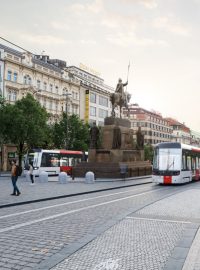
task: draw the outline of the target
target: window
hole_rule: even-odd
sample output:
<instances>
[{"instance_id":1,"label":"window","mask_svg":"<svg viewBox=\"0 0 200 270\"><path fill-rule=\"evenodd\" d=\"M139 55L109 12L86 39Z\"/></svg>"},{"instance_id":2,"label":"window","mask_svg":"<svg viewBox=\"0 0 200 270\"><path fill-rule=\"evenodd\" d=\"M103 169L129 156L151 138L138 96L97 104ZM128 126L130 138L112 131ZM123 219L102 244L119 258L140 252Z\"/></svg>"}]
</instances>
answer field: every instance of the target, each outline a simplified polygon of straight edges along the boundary
<instances>
[{"instance_id":1,"label":"window","mask_svg":"<svg viewBox=\"0 0 200 270\"><path fill-rule=\"evenodd\" d=\"M99 96L99 105L101 105L107 107L108 107L108 98L101 96Z\"/></svg>"},{"instance_id":2,"label":"window","mask_svg":"<svg viewBox=\"0 0 200 270\"><path fill-rule=\"evenodd\" d=\"M78 106L76 105L72 105L72 113L74 114L78 114Z\"/></svg>"},{"instance_id":3,"label":"window","mask_svg":"<svg viewBox=\"0 0 200 270\"><path fill-rule=\"evenodd\" d=\"M58 167L59 165L59 154L55 153L44 153L42 154L41 167Z\"/></svg>"},{"instance_id":4,"label":"window","mask_svg":"<svg viewBox=\"0 0 200 270\"><path fill-rule=\"evenodd\" d=\"M91 92L90 93L90 102L95 103L96 103L96 94Z\"/></svg>"},{"instance_id":5,"label":"window","mask_svg":"<svg viewBox=\"0 0 200 270\"><path fill-rule=\"evenodd\" d=\"M55 88L56 90L57 95L58 93L58 86L56 86Z\"/></svg>"},{"instance_id":6,"label":"window","mask_svg":"<svg viewBox=\"0 0 200 270\"><path fill-rule=\"evenodd\" d=\"M12 72L9 70L8 69L7 76L7 80L11 81L12 79Z\"/></svg>"},{"instance_id":7,"label":"window","mask_svg":"<svg viewBox=\"0 0 200 270\"><path fill-rule=\"evenodd\" d=\"M15 71L13 75L15 75L13 77L13 81L16 82L17 82L17 79L18 75Z\"/></svg>"},{"instance_id":8,"label":"window","mask_svg":"<svg viewBox=\"0 0 200 270\"><path fill-rule=\"evenodd\" d=\"M17 100L17 92L14 90L9 90L7 96L7 100L9 101L13 101L13 102Z\"/></svg>"},{"instance_id":9,"label":"window","mask_svg":"<svg viewBox=\"0 0 200 270\"><path fill-rule=\"evenodd\" d=\"M32 84L32 80L30 76L28 76L28 84L31 85Z\"/></svg>"},{"instance_id":10,"label":"window","mask_svg":"<svg viewBox=\"0 0 200 270\"><path fill-rule=\"evenodd\" d=\"M43 87L43 88L46 92L47 88L47 84L48 83L44 82Z\"/></svg>"},{"instance_id":11,"label":"window","mask_svg":"<svg viewBox=\"0 0 200 270\"><path fill-rule=\"evenodd\" d=\"M49 109L52 110L53 104L51 100L49 102Z\"/></svg>"},{"instance_id":12,"label":"window","mask_svg":"<svg viewBox=\"0 0 200 270\"><path fill-rule=\"evenodd\" d=\"M27 84L27 76L24 76L24 84Z\"/></svg>"},{"instance_id":13,"label":"window","mask_svg":"<svg viewBox=\"0 0 200 270\"><path fill-rule=\"evenodd\" d=\"M41 85L41 84L40 80L37 80L37 88L40 89Z\"/></svg>"},{"instance_id":14,"label":"window","mask_svg":"<svg viewBox=\"0 0 200 270\"><path fill-rule=\"evenodd\" d=\"M108 116L108 111L107 110L99 109L99 116L100 118L104 118Z\"/></svg>"},{"instance_id":15,"label":"window","mask_svg":"<svg viewBox=\"0 0 200 270\"><path fill-rule=\"evenodd\" d=\"M53 86L54 85L50 84L50 92L53 92Z\"/></svg>"},{"instance_id":16,"label":"window","mask_svg":"<svg viewBox=\"0 0 200 270\"><path fill-rule=\"evenodd\" d=\"M96 107L90 106L90 116L96 116Z\"/></svg>"},{"instance_id":17,"label":"window","mask_svg":"<svg viewBox=\"0 0 200 270\"><path fill-rule=\"evenodd\" d=\"M56 100L55 107L56 113L58 110L58 102Z\"/></svg>"}]
</instances>

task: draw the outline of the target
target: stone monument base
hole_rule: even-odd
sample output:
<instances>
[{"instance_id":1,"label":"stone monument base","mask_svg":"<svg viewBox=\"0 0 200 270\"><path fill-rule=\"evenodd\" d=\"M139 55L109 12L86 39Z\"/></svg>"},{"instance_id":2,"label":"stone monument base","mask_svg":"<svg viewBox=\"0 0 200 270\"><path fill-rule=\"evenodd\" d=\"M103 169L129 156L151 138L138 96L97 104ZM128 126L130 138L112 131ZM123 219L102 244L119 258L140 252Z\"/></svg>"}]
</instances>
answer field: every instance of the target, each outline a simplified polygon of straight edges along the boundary
<instances>
[{"instance_id":1,"label":"stone monument base","mask_svg":"<svg viewBox=\"0 0 200 270\"><path fill-rule=\"evenodd\" d=\"M95 176L95 180L97 178L109 178L107 179L114 178L135 177L139 176L150 175L151 175L152 171L152 169L151 164L147 161L137 161L133 162L99 162L100 163L92 162L82 162L72 169L72 178L79 177L85 177L85 174L89 171L93 172ZM125 176L122 172L122 168L125 168L123 167L127 167L126 173Z\"/></svg>"},{"instance_id":2,"label":"stone monument base","mask_svg":"<svg viewBox=\"0 0 200 270\"><path fill-rule=\"evenodd\" d=\"M95 178L115 178L139 176L146 175L150 175L152 171L152 167L149 161L144 161L144 150L140 150L134 149L133 144L133 130L129 127L131 127L131 123L128 119L124 119L111 117L107 117L105 120L105 125L102 129L102 138L101 149L89 149L88 156L88 162L83 162L75 166L72 171L72 177L85 177L85 175L89 170L95 174ZM116 136L116 129L117 131L120 136Z\"/></svg>"}]
</instances>

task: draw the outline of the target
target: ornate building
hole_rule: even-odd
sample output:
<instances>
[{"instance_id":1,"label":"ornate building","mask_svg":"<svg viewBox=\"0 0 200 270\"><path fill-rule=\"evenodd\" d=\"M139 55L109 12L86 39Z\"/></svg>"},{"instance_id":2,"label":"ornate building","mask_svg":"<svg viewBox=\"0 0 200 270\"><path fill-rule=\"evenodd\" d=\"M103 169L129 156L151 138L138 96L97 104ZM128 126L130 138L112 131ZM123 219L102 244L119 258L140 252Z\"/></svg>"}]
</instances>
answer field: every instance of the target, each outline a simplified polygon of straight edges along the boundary
<instances>
[{"instance_id":1,"label":"ornate building","mask_svg":"<svg viewBox=\"0 0 200 270\"><path fill-rule=\"evenodd\" d=\"M50 59L48 55L35 55L30 52L11 48L4 45L0 44L0 94L7 102L12 103L30 93L39 101L41 105L45 107L47 111L51 116L49 120L51 122L57 121L64 110L71 114L76 114L82 119L90 123L95 121L99 125L103 125L104 118L110 114L110 105L109 96L113 89L110 87L105 85L103 79L90 73L75 67L67 67L66 62L58 59ZM9 166L9 156L13 158L16 151L16 147L7 145L7 146L1 147L0 163L5 171Z\"/></svg>"}]
</instances>

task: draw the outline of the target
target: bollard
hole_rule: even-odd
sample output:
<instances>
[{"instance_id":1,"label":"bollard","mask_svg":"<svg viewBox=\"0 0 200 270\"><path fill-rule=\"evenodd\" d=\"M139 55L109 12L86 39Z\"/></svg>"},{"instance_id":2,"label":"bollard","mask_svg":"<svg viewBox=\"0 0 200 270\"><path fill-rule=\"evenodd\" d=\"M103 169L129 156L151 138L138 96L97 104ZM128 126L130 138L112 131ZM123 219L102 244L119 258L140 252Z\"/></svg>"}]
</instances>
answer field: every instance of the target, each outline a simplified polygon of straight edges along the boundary
<instances>
[{"instance_id":1,"label":"bollard","mask_svg":"<svg viewBox=\"0 0 200 270\"><path fill-rule=\"evenodd\" d=\"M61 172L60 174L59 172L58 180L60 184L65 184L69 182L69 178L70 178L67 174L66 172Z\"/></svg>"},{"instance_id":2,"label":"bollard","mask_svg":"<svg viewBox=\"0 0 200 270\"><path fill-rule=\"evenodd\" d=\"M48 181L48 173L44 171L43 171L39 173L39 182L42 183L47 183Z\"/></svg>"},{"instance_id":3,"label":"bollard","mask_svg":"<svg viewBox=\"0 0 200 270\"><path fill-rule=\"evenodd\" d=\"M94 173L90 171L86 173L85 176L85 182L89 184L92 183L94 183Z\"/></svg>"}]
</instances>

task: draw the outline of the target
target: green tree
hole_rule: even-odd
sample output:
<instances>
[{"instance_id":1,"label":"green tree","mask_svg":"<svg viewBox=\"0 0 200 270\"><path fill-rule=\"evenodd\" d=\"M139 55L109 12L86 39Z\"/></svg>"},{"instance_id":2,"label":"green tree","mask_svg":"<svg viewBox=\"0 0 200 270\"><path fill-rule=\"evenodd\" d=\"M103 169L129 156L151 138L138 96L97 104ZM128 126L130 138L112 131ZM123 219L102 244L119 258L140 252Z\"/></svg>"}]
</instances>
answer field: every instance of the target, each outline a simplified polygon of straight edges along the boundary
<instances>
[{"instance_id":1,"label":"green tree","mask_svg":"<svg viewBox=\"0 0 200 270\"><path fill-rule=\"evenodd\" d=\"M151 144L147 144L145 145L144 146L144 154L145 160L148 160L152 162L153 160L153 146Z\"/></svg>"},{"instance_id":2,"label":"green tree","mask_svg":"<svg viewBox=\"0 0 200 270\"><path fill-rule=\"evenodd\" d=\"M27 96L18 101L13 105L8 104L2 107L0 117L0 127L1 131L0 132L2 136L6 142L10 142L16 144L19 157L19 164L21 164L22 158L24 153L30 148L42 146L46 143L47 139L47 135L48 127L47 125L48 115L45 109L40 105L38 101L35 100L31 94L27 94Z\"/></svg>"},{"instance_id":3,"label":"green tree","mask_svg":"<svg viewBox=\"0 0 200 270\"><path fill-rule=\"evenodd\" d=\"M74 114L69 116L66 115L66 113L63 113L62 118L59 123L55 123L52 128L52 139L56 148L66 148L70 150L79 150L86 151L88 150L89 140L89 125L84 123L78 116Z\"/></svg>"}]
</instances>

